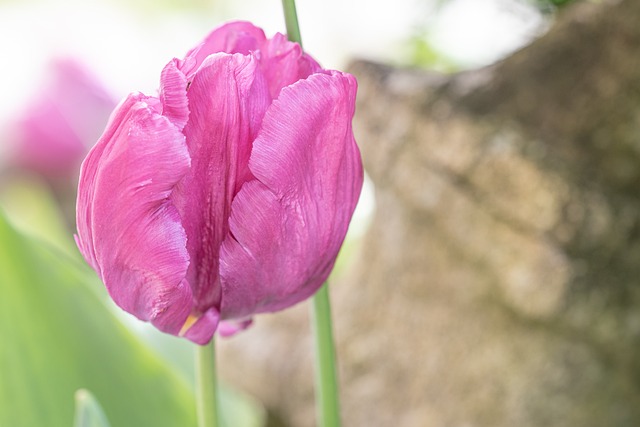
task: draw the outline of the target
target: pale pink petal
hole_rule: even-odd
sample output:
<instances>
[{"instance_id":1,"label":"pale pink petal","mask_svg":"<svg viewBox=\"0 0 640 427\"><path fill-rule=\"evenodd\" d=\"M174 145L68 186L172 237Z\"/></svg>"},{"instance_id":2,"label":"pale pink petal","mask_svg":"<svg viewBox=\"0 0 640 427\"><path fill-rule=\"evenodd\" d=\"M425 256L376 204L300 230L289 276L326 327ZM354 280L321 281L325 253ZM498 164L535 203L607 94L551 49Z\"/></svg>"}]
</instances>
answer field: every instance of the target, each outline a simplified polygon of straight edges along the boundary
<instances>
[{"instance_id":1,"label":"pale pink petal","mask_svg":"<svg viewBox=\"0 0 640 427\"><path fill-rule=\"evenodd\" d=\"M180 183L173 195L173 200L180 214L187 236L187 246L191 261L187 277L194 294L196 316L214 306L219 306L220 292L218 265L219 247L228 232L228 220L232 200L243 183L252 177L248 167L251 144L256 135L269 102L269 96L265 81L253 57L241 55L216 54L207 58L193 79L188 91L190 114L189 121L184 130L192 162L191 170Z\"/></svg>"},{"instance_id":2,"label":"pale pink petal","mask_svg":"<svg viewBox=\"0 0 640 427\"><path fill-rule=\"evenodd\" d=\"M244 318L255 313L279 310L307 298L318 289L330 272L345 234L361 189L363 174L359 152L354 140L351 125L354 110L356 83L352 76L336 72L330 74L316 74L283 90L266 113L261 131L254 144L249 166L256 179L245 184L234 200L231 211L230 232L222 245L220 268L223 291L221 314L223 319Z\"/></svg>"},{"instance_id":3,"label":"pale pink petal","mask_svg":"<svg viewBox=\"0 0 640 427\"><path fill-rule=\"evenodd\" d=\"M126 311L143 320L149 321L162 331L178 335L192 308L192 294L185 277L190 260L185 247L186 237L177 211L170 201L171 192L176 184L188 171L190 162L184 136L170 120L160 114L160 105L157 99L138 94L129 96L114 113L103 136L84 161L81 171L77 212L78 233L77 240L81 252L98 273L115 302Z\"/></svg>"},{"instance_id":4,"label":"pale pink petal","mask_svg":"<svg viewBox=\"0 0 640 427\"><path fill-rule=\"evenodd\" d=\"M57 104L56 100L43 94L35 104L29 106L25 116L15 123L14 129L15 137L10 148L10 162L20 168L34 172L51 179L63 179L77 173L79 164L88 149L82 138L73 127Z\"/></svg>"},{"instance_id":5,"label":"pale pink petal","mask_svg":"<svg viewBox=\"0 0 640 427\"><path fill-rule=\"evenodd\" d=\"M12 126L16 138L10 142L9 161L16 166L38 173L51 180L76 178L81 161L91 146L99 137L116 102L97 80L81 63L69 58L55 60L47 70L48 82L36 92L36 96L28 104L23 114Z\"/></svg>"},{"instance_id":6,"label":"pale pink petal","mask_svg":"<svg viewBox=\"0 0 640 427\"><path fill-rule=\"evenodd\" d=\"M223 337L229 337L234 335L239 332L243 331L253 324L253 319L244 319L246 320L234 321L224 321L220 322L217 332Z\"/></svg>"}]
</instances>

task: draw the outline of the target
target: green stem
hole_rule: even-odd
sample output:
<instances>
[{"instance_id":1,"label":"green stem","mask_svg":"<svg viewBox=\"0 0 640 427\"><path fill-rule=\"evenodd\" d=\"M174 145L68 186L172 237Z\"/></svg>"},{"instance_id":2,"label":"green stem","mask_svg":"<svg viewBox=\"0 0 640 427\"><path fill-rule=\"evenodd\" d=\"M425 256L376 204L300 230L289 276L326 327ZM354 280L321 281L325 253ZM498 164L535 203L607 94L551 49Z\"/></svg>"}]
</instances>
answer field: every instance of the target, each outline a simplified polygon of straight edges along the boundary
<instances>
[{"instance_id":1,"label":"green stem","mask_svg":"<svg viewBox=\"0 0 640 427\"><path fill-rule=\"evenodd\" d=\"M315 341L315 364L316 406L319 427L341 427L337 380L335 362L335 352L333 336L330 304L327 283L325 283L313 297L312 314L312 324ZM302 43L295 4L295 0L282 0L288 40L296 42L302 47Z\"/></svg>"},{"instance_id":2,"label":"green stem","mask_svg":"<svg viewBox=\"0 0 640 427\"><path fill-rule=\"evenodd\" d=\"M283 9L284 11L285 21L287 36L290 41L298 43L302 48L302 44L295 3L295 0L282 0Z\"/></svg>"},{"instance_id":3,"label":"green stem","mask_svg":"<svg viewBox=\"0 0 640 427\"><path fill-rule=\"evenodd\" d=\"M341 426L340 419L339 401L335 359L335 354L328 287L326 282L313 298L312 322L315 339L315 349L316 353L315 364L316 386L316 402L319 427L337 427Z\"/></svg>"},{"instance_id":4,"label":"green stem","mask_svg":"<svg viewBox=\"0 0 640 427\"><path fill-rule=\"evenodd\" d=\"M215 353L215 336L208 345L202 346L197 346L196 353L196 399L197 409L198 427L218 427L222 425L219 421L217 390L217 383Z\"/></svg>"}]
</instances>

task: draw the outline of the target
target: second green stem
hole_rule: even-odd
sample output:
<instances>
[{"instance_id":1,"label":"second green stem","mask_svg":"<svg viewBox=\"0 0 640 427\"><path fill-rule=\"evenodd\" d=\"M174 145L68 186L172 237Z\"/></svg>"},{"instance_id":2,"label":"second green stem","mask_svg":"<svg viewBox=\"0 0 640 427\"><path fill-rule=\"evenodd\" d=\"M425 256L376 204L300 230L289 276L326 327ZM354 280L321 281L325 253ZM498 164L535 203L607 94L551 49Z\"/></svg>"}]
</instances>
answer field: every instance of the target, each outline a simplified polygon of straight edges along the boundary
<instances>
[{"instance_id":1,"label":"second green stem","mask_svg":"<svg viewBox=\"0 0 640 427\"><path fill-rule=\"evenodd\" d=\"M327 282L325 283L313 297L312 316L312 323L315 340L315 348L316 404L319 427L337 427L341 426L340 417L339 401L335 357L335 353L330 305ZM295 4L295 0L282 0L288 39L302 45Z\"/></svg>"},{"instance_id":2,"label":"second green stem","mask_svg":"<svg viewBox=\"0 0 640 427\"><path fill-rule=\"evenodd\" d=\"M325 283L313 297L312 318L312 323L315 340L315 348L316 402L319 427L337 427L341 425L336 367L335 362L335 353L329 296L327 283Z\"/></svg>"}]
</instances>

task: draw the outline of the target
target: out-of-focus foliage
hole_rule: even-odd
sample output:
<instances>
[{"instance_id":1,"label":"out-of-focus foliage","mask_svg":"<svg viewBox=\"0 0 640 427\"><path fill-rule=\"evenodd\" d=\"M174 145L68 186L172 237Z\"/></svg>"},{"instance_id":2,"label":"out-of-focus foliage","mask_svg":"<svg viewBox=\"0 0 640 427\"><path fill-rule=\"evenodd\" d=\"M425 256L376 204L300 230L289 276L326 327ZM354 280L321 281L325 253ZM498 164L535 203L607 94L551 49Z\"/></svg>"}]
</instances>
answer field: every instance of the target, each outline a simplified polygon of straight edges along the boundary
<instances>
[{"instance_id":1,"label":"out-of-focus foliage","mask_svg":"<svg viewBox=\"0 0 640 427\"><path fill-rule=\"evenodd\" d=\"M0 210L18 230L31 236L35 236L44 243L51 245L71 257L75 257L80 260L80 256L71 235L71 230L67 227L59 205L45 181L39 176L25 174L4 179L0 186Z\"/></svg>"},{"instance_id":2,"label":"out-of-focus foliage","mask_svg":"<svg viewBox=\"0 0 640 427\"><path fill-rule=\"evenodd\" d=\"M224 387L219 387L219 397L221 416L221 427L265 427L267 418L266 413L261 405L238 391Z\"/></svg>"},{"instance_id":3,"label":"out-of-focus foliage","mask_svg":"<svg viewBox=\"0 0 640 427\"><path fill-rule=\"evenodd\" d=\"M193 395L183 382L161 360L142 345L113 317L89 286L100 286L88 270L49 247L21 236L0 215L0 335L2 342L0 353L0 425L14 427L47 426L72 426L74 409L73 396L79 388L91 389L101 403L114 426L195 426L195 413Z\"/></svg>"},{"instance_id":4,"label":"out-of-focus foliage","mask_svg":"<svg viewBox=\"0 0 640 427\"><path fill-rule=\"evenodd\" d=\"M75 395L76 407L74 425L74 427L110 427L107 419L101 407L93 395L89 391L82 389L77 391Z\"/></svg>"},{"instance_id":5,"label":"out-of-focus foliage","mask_svg":"<svg viewBox=\"0 0 640 427\"><path fill-rule=\"evenodd\" d=\"M433 46L426 34L417 33L407 42L407 49L406 60L410 65L420 67L426 68L442 72L449 73L459 70L459 64L442 52Z\"/></svg>"},{"instance_id":6,"label":"out-of-focus foliage","mask_svg":"<svg viewBox=\"0 0 640 427\"><path fill-rule=\"evenodd\" d=\"M455 72L464 69L481 67L497 61L543 34L556 13L569 4L585 0L424 0L416 11L417 23L404 44L398 48L400 65L415 66L441 72Z\"/></svg>"},{"instance_id":7,"label":"out-of-focus foliage","mask_svg":"<svg viewBox=\"0 0 640 427\"><path fill-rule=\"evenodd\" d=\"M173 368L139 341L107 308L96 290L102 286L88 267L48 243L24 236L11 226L0 208L0 379L0 426L21 427L41 426L56 427L72 427L74 416L74 395L78 389L89 389L95 394L112 426L124 427L155 426L195 426L195 405L191 389ZM220 397L226 411L224 426L261 427L264 423L264 416L260 407L240 395L227 391Z\"/></svg>"},{"instance_id":8,"label":"out-of-focus foliage","mask_svg":"<svg viewBox=\"0 0 640 427\"><path fill-rule=\"evenodd\" d=\"M525 1L533 4L539 9L541 13L546 14L552 14L561 8L569 4L577 2L582 0L517 0L520 1Z\"/></svg>"},{"instance_id":9,"label":"out-of-focus foliage","mask_svg":"<svg viewBox=\"0 0 640 427\"><path fill-rule=\"evenodd\" d=\"M572 2L576 0L548 0L549 2L550 3L557 6L562 6Z\"/></svg>"},{"instance_id":10,"label":"out-of-focus foliage","mask_svg":"<svg viewBox=\"0 0 640 427\"><path fill-rule=\"evenodd\" d=\"M504 0L506 4L509 1L519 2L523 2L533 4L545 13L553 11L556 8L564 6L574 2L580 1L582 0ZM453 0L432 0L437 7L440 7Z\"/></svg>"}]
</instances>

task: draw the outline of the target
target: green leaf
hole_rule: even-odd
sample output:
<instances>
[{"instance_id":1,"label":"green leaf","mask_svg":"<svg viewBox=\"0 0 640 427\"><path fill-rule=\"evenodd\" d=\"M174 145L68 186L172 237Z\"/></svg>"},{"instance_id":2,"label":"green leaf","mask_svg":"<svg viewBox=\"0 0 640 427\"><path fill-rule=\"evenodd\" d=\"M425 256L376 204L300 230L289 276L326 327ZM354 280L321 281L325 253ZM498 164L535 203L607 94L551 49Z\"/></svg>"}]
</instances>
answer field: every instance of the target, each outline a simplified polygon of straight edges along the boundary
<instances>
[{"instance_id":1,"label":"green leaf","mask_svg":"<svg viewBox=\"0 0 640 427\"><path fill-rule=\"evenodd\" d=\"M0 207L13 227L26 235L35 236L71 256L79 256L78 252L71 236L71 232L65 221L62 210L68 211L74 209L75 205L71 195L66 196L66 204L62 205L56 200L50 188L45 181L35 176L25 174L12 176L0 186Z\"/></svg>"},{"instance_id":2,"label":"green leaf","mask_svg":"<svg viewBox=\"0 0 640 427\"><path fill-rule=\"evenodd\" d=\"M110 427L106 417L103 412L101 407L93 395L88 390L80 389L75 394L76 407L74 427Z\"/></svg>"},{"instance_id":3,"label":"green leaf","mask_svg":"<svg viewBox=\"0 0 640 427\"><path fill-rule=\"evenodd\" d=\"M223 427L264 427L267 423L267 418L266 411L263 406L253 399L246 395L228 387L219 384L219 409L221 412L221 423Z\"/></svg>"},{"instance_id":4,"label":"green leaf","mask_svg":"<svg viewBox=\"0 0 640 427\"><path fill-rule=\"evenodd\" d=\"M110 312L91 288L101 286L93 274L51 248L25 238L12 229L0 211L0 426L13 427L69 427L73 421L73 395L80 388L90 389L101 403L113 427L190 427L196 424L193 394L183 381L159 358L131 334Z\"/></svg>"}]
</instances>

